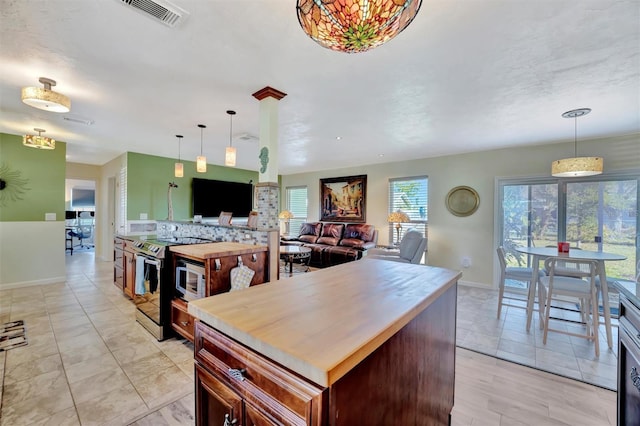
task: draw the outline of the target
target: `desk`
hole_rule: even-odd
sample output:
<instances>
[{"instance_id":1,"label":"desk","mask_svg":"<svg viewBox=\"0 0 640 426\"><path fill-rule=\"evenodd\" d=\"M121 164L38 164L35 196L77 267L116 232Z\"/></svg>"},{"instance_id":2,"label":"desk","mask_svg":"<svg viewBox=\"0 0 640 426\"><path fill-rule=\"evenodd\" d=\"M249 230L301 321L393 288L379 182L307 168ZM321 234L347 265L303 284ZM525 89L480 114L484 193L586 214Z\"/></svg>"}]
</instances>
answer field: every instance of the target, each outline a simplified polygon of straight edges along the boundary
<instances>
[{"instance_id":1,"label":"desk","mask_svg":"<svg viewBox=\"0 0 640 426\"><path fill-rule=\"evenodd\" d=\"M608 286L606 278L605 265L605 261L618 261L625 260L626 256L610 253L571 249L568 253L559 253L556 247L516 247L516 251L527 254L532 256L532 268L533 272L532 283L538 284L538 273L540 261L550 257L570 259L592 260L597 262L597 272L600 278L601 288L603 303L603 311L607 336L608 347L612 349L613 343L611 327L610 309L604 304L608 302ZM527 305L527 322L526 329L529 330L532 318L535 295L535 286L532 284L529 289ZM543 318L540 314L540 328L543 328ZM541 299L541 289L539 289L538 294L539 306Z\"/></svg>"},{"instance_id":2,"label":"desk","mask_svg":"<svg viewBox=\"0 0 640 426\"><path fill-rule=\"evenodd\" d=\"M280 245L280 258L285 261L285 271L286 269L286 264L289 263L289 275L292 276L293 274L293 260L299 260L302 262L306 260L307 264L307 271L308 269L308 265L311 254L311 249L307 247L290 245Z\"/></svg>"}]
</instances>

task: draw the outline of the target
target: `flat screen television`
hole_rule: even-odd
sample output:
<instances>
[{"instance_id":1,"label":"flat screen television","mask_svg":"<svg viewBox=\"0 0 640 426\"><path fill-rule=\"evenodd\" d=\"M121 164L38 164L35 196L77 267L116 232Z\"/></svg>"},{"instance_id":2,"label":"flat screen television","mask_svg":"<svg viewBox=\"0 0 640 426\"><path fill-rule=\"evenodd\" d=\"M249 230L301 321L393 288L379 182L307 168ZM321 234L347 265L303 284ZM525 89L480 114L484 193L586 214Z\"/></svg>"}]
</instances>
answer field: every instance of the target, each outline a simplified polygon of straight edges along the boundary
<instances>
[{"instance_id":1,"label":"flat screen television","mask_svg":"<svg viewBox=\"0 0 640 426\"><path fill-rule=\"evenodd\" d=\"M248 217L253 208L253 185L249 183L231 182L198 178L192 178L192 187L193 215L200 215L204 218L218 217L221 211L230 212L236 217Z\"/></svg>"}]
</instances>

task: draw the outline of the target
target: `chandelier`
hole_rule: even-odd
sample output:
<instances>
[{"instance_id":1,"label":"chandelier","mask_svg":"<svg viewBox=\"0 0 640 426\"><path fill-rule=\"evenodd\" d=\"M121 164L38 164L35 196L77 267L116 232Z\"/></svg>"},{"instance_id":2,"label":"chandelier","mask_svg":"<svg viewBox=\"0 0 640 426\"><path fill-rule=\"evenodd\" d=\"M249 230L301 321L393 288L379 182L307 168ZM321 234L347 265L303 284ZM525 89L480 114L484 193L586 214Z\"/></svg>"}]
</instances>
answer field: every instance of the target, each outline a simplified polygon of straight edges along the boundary
<instances>
[{"instance_id":1,"label":"chandelier","mask_svg":"<svg viewBox=\"0 0 640 426\"><path fill-rule=\"evenodd\" d=\"M38 128L34 128L35 131L38 132L38 135L23 135L23 145L29 147L48 150L52 150L55 149L55 140L51 138L40 135L46 130Z\"/></svg>"},{"instance_id":2,"label":"chandelier","mask_svg":"<svg viewBox=\"0 0 640 426\"><path fill-rule=\"evenodd\" d=\"M591 112L591 108L582 108L564 112L561 117L568 118L574 118L575 122L574 145L574 157L557 160L552 163L552 176L561 177L579 177L597 175L603 173L603 159L600 157L577 157L577 118Z\"/></svg>"},{"instance_id":3,"label":"chandelier","mask_svg":"<svg viewBox=\"0 0 640 426\"><path fill-rule=\"evenodd\" d=\"M22 102L36 108L48 111L63 113L69 112L71 104L70 99L65 95L52 91L51 88L56 85L56 81L43 77L39 78L39 82L43 84L45 88L35 87L28 87L22 88L21 95Z\"/></svg>"},{"instance_id":4,"label":"chandelier","mask_svg":"<svg viewBox=\"0 0 640 426\"><path fill-rule=\"evenodd\" d=\"M363 52L381 45L393 38L407 27L416 16L423 0L297 0L297 13L299 22L303 30L315 41L324 47L341 52L354 53Z\"/></svg>"}]
</instances>

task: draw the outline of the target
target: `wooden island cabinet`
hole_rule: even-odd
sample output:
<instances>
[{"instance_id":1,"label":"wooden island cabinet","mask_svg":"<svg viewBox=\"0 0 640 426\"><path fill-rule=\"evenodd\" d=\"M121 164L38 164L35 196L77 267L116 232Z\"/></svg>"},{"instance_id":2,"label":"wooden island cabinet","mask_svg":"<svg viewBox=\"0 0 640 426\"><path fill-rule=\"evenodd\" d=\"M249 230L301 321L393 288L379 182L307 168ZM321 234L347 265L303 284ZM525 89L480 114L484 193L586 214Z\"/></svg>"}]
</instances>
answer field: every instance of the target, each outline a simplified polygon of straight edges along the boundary
<instances>
[{"instance_id":1,"label":"wooden island cabinet","mask_svg":"<svg viewBox=\"0 0 640 426\"><path fill-rule=\"evenodd\" d=\"M448 425L454 400L456 298L459 271L366 258L360 260L256 287L189 302L188 311L197 319L195 328L196 394L196 424L201 425L214 424L257 425Z\"/></svg>"},{"instance_id":2,"label":"wooden island cabinet","mask_svg":"<svg viewBox=\"0 0 640 426\"><path fill-rule=\"evenodd\" d=\"M230 291L231 286L230 276L232 270L241 264L255 271L250 283L251 287L263 283L268 280L267 269L268 246L253 245L231 242L219 242L213 243L173 246L169 248L172 255L172 268L174 272L177 266L182 260L199 265L204 269L205 281L205 297ZM188 302L177 297L172 300L171 307L171 325L173 330L190 341L194 342L194 319L188 312Z\"/></svg>"}]
</instances>

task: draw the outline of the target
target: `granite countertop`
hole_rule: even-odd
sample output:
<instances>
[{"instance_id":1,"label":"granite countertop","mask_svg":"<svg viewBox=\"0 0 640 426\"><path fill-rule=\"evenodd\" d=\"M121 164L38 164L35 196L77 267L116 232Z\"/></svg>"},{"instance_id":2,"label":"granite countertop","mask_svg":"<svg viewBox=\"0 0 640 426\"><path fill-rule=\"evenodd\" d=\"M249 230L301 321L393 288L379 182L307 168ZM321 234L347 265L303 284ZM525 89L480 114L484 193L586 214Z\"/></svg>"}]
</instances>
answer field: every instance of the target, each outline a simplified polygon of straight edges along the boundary
<instances>
[{"instance_id":1,"label":"granite countertop","mask_svg":"<svg viewBox=\"0 0 640 426\"><path fill-rule=\"evenodd\" d=\"M462 273L448 269L365 258L361 260L246 289L191 301L188 306L189 313L217 330L316 383L322 386L330 386L427 308L458 281Z\"/></svg>"}]
</instances>

